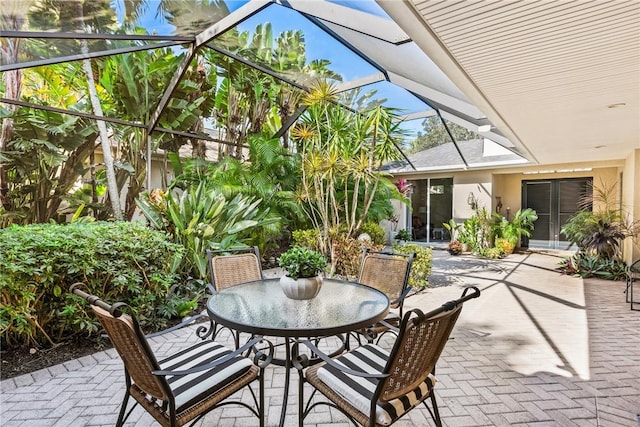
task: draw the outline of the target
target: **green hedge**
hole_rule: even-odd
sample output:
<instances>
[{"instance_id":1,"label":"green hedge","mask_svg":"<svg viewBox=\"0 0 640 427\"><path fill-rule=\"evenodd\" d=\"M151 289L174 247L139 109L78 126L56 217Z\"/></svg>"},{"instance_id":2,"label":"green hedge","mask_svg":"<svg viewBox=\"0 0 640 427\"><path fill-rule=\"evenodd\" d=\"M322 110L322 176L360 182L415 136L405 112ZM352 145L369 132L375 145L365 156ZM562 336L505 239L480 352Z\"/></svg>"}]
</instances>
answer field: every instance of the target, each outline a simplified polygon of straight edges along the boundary
<instances>
[{"instance_id":1,"label":"green hedge","mask_svg":"<svg viewBox=\"0 0 640 427\"><path fill-rule=\"evenodd\" d=\"M166 318L176 315L187 301L169 290L178 280L171 270L172 260L182 255L182 247L170 242L164 233L150 229L141 223L117 222L87 222L62 225L54 224L35 224L24 226L13 226L0 230L0 330L3 345L55 344L75 332L84 331L90 334L99 330L96 318L86 312L86 306L78 303L79 299L68 294L69 285L79 281L87 284L87 292L101 296L107 302L123 301L131 305L143 323L157 327L166 322Z\"/></svg>"}]
</instances>

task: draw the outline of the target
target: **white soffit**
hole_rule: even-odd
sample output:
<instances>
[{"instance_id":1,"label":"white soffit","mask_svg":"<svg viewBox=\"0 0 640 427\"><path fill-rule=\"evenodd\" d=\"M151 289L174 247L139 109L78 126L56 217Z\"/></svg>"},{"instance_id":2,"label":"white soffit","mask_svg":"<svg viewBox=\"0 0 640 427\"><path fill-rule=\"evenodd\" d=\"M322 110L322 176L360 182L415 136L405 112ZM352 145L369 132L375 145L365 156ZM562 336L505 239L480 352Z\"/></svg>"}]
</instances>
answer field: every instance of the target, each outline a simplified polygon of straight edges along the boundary
<instances>
[{"instance_id":1,"label":"white soffit","mask_svg":"<svg viewBox=\"0 0 640 427\"><path fill-rule=\"evenodd\" d=\"M640 0L592 1L502 1L468 0L460 1L414 0L410 3L381 0L379 4L427 53L430 49L441 50L431 57L510 139L516 138L541 163L624 159L635 148L640 147ZM625 104L619 108L608 108L619 103ZM423 25L411 25L421 20Z\"/></svg>"}]
</instances>

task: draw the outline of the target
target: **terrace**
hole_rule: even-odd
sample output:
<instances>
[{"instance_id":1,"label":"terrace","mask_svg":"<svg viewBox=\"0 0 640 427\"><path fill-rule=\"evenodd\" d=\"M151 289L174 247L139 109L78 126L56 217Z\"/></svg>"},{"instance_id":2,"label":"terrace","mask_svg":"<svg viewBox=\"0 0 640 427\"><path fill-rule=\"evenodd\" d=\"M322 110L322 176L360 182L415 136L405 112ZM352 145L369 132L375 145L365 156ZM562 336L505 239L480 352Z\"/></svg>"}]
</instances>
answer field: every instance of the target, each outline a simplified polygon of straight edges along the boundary
<instances>
[{"instance_id":1,"label":"terrace","mask_svg":"<svg viewBox=\"0 0 640 427\"><path fill-rule=\"evenodd\" d=\"M637 426L640 409L640 364L638 358L640 317L623 302L624 283L564 276L554 271L558 255L532 252L496 261L479 260L471 257L453 257L437 250L431 280L433 287L408 299L406 306L428 308L456 297L465 285L478 285L484 295L467 303L437 368L437 394L444 426L493 426L497 425L546 426ZM113 349L2 382L2 422L6 427L69 425L114 426L124 387L121 361ZM282 399L284 375L280 367L267 369L267 425L277 425ZM243 426L258 425L245 411L229 408L213 412L197 425ZM347 426L347 419L328 408L312 414L305 426ZM165 355L183 345L190 332L174 334L153 342L155 348ZM396 425L409 426L432 425L425 409L419 407ZM290 392L287 425L297 425L295 385ZM152 418L138 407L128 425L153 425Z\"/></svg>"}]
</instances>

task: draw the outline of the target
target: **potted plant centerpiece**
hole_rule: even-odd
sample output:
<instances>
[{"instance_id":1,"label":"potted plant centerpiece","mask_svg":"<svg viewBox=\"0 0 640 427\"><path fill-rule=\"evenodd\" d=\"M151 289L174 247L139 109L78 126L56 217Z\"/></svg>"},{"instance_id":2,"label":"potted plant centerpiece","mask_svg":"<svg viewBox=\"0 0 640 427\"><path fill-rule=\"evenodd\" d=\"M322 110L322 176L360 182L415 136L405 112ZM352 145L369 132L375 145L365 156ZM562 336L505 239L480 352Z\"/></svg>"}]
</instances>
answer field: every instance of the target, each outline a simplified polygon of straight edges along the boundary
<instances>
[{"instance_id":1,"label":"potted plant centerpiece","mask_svg":"<svg viewBox=\"0 0 640 427\"><path fill-rule=\"evenodd\" d=\"M286 275L281 277L280 282L283 291L287 297L300 300L313 298L317 295L322 285L322 278L319 274L324 271L327 264L323 255L316 251L304 247L294 246L282 254L279 259L279 266L286 270Z\"/></svg>"}]
</instances>

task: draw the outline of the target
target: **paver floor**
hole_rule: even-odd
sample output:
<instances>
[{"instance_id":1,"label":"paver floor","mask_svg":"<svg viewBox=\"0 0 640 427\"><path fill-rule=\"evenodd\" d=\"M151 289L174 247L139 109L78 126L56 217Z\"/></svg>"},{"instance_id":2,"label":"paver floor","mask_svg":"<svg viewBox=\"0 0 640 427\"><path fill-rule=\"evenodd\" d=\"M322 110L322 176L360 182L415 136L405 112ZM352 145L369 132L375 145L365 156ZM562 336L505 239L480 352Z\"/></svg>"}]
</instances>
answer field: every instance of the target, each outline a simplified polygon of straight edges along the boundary
<instances>
[{"instance_id":1,"label":"paver floor","mask_svg":"<svg viewBox=\"0 0 640 427\"><path fill-rule=\"evenodd\" d=\"M482 296L467 303L438 365L436 393L443 422L447 426L640 426L640 312L630 310L624 299L624 283L562 276L554 270L560 258L554 253L514 254L503 260L481 260L467 256L452 257L443 251L434 251L432 287L409 298L405 307L428 310L459 296L464 286L475 285L481 289ZM26 426L114 426L124 387L121 362L114 349L0 382L0 423L3 427ZM277 426L283 401L284 367L268 367L266 373L267 426ZM258 422L243 409L230 406L213 411L198 424L204 426L255 426ZM190 331L184 330L153 339L152 345L159 355L168 354L194 341ZM320 407L306 419L305 425L321 427L349 426L346 418L336 411ZM401 427L433 425L426 410L417 407L395 425ZM293 373L287 409L286 426L297 426L297 376ZM155 425L153 419L138 407L127 421L129 426ZM239 398L248 399L247 392Z\"/></svg>"}]
</instances>

